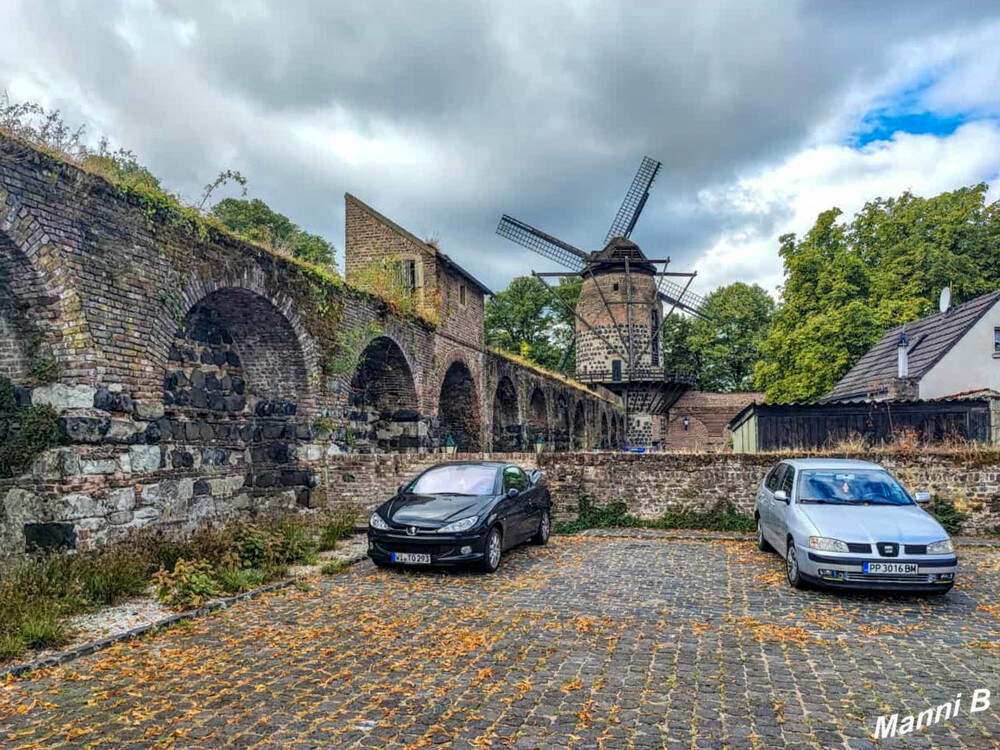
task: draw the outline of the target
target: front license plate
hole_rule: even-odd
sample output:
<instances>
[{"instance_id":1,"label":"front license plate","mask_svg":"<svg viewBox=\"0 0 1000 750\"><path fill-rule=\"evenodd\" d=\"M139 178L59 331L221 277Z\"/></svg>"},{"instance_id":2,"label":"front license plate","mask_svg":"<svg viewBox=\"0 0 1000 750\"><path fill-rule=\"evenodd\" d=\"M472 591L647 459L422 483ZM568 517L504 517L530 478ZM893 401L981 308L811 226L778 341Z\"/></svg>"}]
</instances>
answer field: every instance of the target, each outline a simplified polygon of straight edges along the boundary
<instances>
[{"instance_id":1,"label":"front license plate","mask_svg":"<svg viewBox=\"0 0 1000 750\"><path fill-rule=\"evenodd\" d=\"M431 558L430 554L422 553L392 553L392 560L394 563L409 564L431 564Z\"/></svg>"},{"instance_id":2,"label":"front license plate","mask_svg":"<svg viewBox=\"0 0 1000 750\"><path fill-rule=\"evenodd\" d=\"M918 574L918 565L915 563L873 562L864 562L862 571L866 574L881 574L914 575Z\"/></svg>"}]
</instances>

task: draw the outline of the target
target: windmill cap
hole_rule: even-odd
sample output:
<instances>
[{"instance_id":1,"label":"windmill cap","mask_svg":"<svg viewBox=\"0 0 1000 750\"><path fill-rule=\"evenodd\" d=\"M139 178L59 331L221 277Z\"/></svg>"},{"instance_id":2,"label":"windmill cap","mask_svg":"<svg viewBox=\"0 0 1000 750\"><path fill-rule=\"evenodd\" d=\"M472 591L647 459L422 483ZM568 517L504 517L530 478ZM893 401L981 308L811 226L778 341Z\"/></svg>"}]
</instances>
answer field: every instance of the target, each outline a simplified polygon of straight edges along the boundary
<instances>
[{"instance_id":1,"label":"windmill cap","mask_svg":"<svg viewBox=\"0 0 1000 750\"><path fill-rule=\"evenodd\" d=\"M621 268L621 263L626 259L636 264L632 268L639 271L648 270L655 273L655 269L652 264L648 263L646 257L637 244L626 237L615 237L602 249L592 254L591 265L598 266L613 264L617 268Z\"/></svg>"}]
</instances>

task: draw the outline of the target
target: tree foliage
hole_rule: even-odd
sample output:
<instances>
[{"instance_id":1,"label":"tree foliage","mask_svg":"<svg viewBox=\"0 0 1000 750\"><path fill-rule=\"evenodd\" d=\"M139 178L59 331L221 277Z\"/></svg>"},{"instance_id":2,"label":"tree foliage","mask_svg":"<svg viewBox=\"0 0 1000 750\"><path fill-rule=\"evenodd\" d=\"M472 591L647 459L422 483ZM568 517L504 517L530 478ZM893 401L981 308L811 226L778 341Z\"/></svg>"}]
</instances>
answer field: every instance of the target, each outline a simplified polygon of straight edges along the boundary
<instances>
[{"instance_id":1,"label":"tree foliage","mask_svg":"<svg viewBox=\"0 0 1000 750\"><path fill-rule=\"evenodd\" d=\"M934 312L939 291L950 284L957 303L1000 287L1000 207L985 202L987 185L980 184L924 199L907 192L897 198L871 200L849 223L840 222L841 211L835 208L821 213L812 229L801 239L791 234L782 237L780 252L786 269L781 305L762 350L755 374L756 385L766 390L769 401L781 402L817 399L827 392L888 329Z\"/></svg>"},{"instance_id":2,"label":"tree foliage","mask_svg":"<svg viewBox=\"0 0 1000 750\"><path fill-rule=\"evenodd\" d=\"M573 337L574 317L570 310L575 308L580 288L580 279L568 279L556 287L554 294L538 279L531 277L518 277L513 279L506 289L494 295L486 304L485 317L486 340L488 344L524 357L545 367L555 370L563 363L563 372L573 372L572 358L564 359Z\"/></svg>"},{"instance_id":3,"label":"tree foliage","mask_svg":"<svg viewBox=\"0 0 1000 750\"><path fill-rule=\"evenodd\" d=\"M775 307L774 301L761 286L738 282L718 288L706 297L703 309L708 318L685 318L674 314L667 318L663 330L664 369L669 372L695 371L698 376L698 387L703 390L726 392L746 391L752 388L754 368L758 359L760 346L768 334Z\"/></svg>"},{"instance_id":4,"label":"tree foliage","mask_svg":"<svg viewBox=\"0 0 1000 750\"><path fill-rule=\"evenodd\" d=\"M334 246L322 237L305 232L284 215L275 211L260 199L246 199L226 198L212 207L211 214L222 222L229 230L274 250L287 253L297 258L319 265L332 267L334 263Z\"/></svg>"}]
</instances>

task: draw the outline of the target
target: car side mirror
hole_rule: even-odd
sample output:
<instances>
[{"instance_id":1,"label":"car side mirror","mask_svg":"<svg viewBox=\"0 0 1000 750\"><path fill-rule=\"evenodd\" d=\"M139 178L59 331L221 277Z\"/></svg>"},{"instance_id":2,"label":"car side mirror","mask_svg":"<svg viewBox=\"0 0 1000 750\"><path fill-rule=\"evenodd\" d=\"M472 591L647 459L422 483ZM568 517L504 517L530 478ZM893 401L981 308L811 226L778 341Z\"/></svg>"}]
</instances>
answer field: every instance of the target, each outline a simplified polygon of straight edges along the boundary
<instances>
[{"instance_id":1,"label":"car side mirror","mask_svg":"<svg viewBox=\"0 0 1000 750\"><path fill-rule=\"evenodd\" d=\"M398 494L405 494L406 491L408 486L407 484L403 484L398 487L397 493L398 491Z\"/></svg>"},{"instance_id":2,"label":"car side mirror","mask_svg":"<svg viewBox=\"0 0 1000 750\"><path fill-rule=\"evenodd\" d=\"M506 494L508 498L515 498L519 493L518 489L516 488L510 488L507 492Z\"/></svg>"},{"instance_id":3,"label":"car side mirror","mask_svg":"<svg viewBox=\"0 0 1000 750\"><path fill-rule=\"evenodd\" d=\"M530 478L531 482L533 486L538 484L544 477L544 472L541 470L536 470L531 473Z\"/></svg>"},{"instance_id":4,"label":"car side mirror","mask_svg":"<svg viewBox=\"0 0 1000 750\"><path fill-rule=\"evenodd\" d=\"M784 490L779 490L774 493L774 499L780 502L787 503L789 502L789 498L787 494Z\"/></svg>"},{"instance_id":5,"label":"car side mirror","mask_svg":"<svg viewBox=\"0 0 1000 750\"><path fill-rule=\"evenodd\" d=\"M927 492L916 492L915 495L915 501L919 504L926 504L931 502L932 498L931 493Z\"/></svg>"}]
</instances>

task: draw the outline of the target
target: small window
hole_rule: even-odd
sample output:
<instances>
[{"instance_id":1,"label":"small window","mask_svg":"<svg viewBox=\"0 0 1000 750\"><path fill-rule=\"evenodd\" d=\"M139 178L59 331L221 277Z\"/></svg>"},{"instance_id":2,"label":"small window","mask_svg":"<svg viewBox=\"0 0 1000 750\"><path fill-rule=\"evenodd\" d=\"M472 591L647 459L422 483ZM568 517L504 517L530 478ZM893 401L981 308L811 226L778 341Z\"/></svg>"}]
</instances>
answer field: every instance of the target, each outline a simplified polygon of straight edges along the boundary
<instances>
[{"instance_id":1,"label":"small window","mask_svg":"<svg viewBox=\"0 0 1000 750\"><path fill-rule=\"evenodd\" d=\"M621 380L622 375L621 360L612 360L612 380L616 382Z\"/></svg>"},{"instance_id":2,"label":"small window","mask_svg":"<svg viewBox=\"0 0 1000 750\"><path fill-rule=\"evenodd\" d=\"M652 338L651 345L651 363L653 367L659 366L660 353L659 338L660 340L659 323L659 310L653 309L651 312L651 334Z\"/></svg>"},{"instance_id":3,"label":"small window","mask_svg":"<svg viewBox=\"0 0 1000 750\"><path fill-rule=\"evenodd\" d=\"M994 327L994 354L1000 355L1000 327Z\"/></svg>"},{"instance_id":4,"label":"small window","mask_svg":"<svg viewBox=\"0 0 1000 750\"><path fill-rule=\"evenodd\" d=\"M619 283L615 282L612 286L612 290L617 292L618 290L619 292Z\"/></svg>"},{"instance_id":5,"label":"small window","mask_svg":"<svg viewBox=\"0 0 1000 750\"><path fill-rule=\"evenodd\" d=\"M513 488L522 491L528 488L530 482L526 474L520 469L516 467L509 467L504 470L504 490L505 492Z\"/></svg>"},{"instance_id":6,"label":"small window","mask_svg":"<svg viewBox=\"0 0 1000 750\"><path fill-rule=\"evenodd\" d=\"M412 259L404 259L399 261L399 273L400 281L404 287L411 291L415 291L418 287L417 261Z\"/></svg>"},{"instance_id":7,"label":"small window","mask_svg":"<svg viewBox=\"0 0 1000 750\"><path fill-rule=\"evenodd\" d=\"M466 286L462 283L459 288L459 301L460 305L465 306L467 303L467 295Z\"/></svg>"},{"instance_id":8,"label":"small window","mask_svg":"<svg viewBox=\"0 0 1000 750\"><path fill-rule=\"evenodd\" d=\"M765 487L772 492L777 490L780 479L785 467L785 464L779 464L770 471L765 480Z\"/></svg>"},{"instance_id":9,"label":"small window","mask_svg":"<svg viewBox=\"0 0 1000 750\"><path fill-rule=\"evenodd\" d=\"M789 498L791 498L794 484L795 469L789 465L786 470L782 478L780 486L780 490L783 490Z\"/></svg>"}]
</instances>

